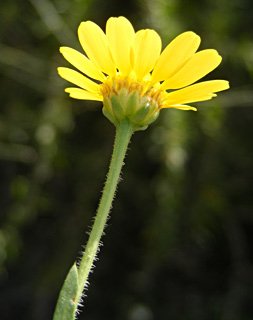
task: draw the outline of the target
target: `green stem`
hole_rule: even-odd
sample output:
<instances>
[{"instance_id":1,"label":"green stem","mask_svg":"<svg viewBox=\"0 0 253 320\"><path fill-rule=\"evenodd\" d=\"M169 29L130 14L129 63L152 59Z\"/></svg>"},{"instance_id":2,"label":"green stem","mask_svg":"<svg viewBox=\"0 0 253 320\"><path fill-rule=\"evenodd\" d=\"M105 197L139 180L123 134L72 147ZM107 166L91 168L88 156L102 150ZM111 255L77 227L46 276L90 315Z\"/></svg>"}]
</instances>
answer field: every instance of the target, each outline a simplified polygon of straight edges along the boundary
<instances>
[{"instance_id":1,"label":"green stem","mask_svg":"<svg viewBox=\"0 0 253 320\"><path fill-rule=\"evenodd\" d=\"M103 192L92 229L90 234L89 239L81 260L78 270L78 286L76 298L76 307L81 299L84 288L88 284L87 280L97 253L101 237L111 208L117 185L119 181L121 170L126 153L129 142L133 132L133 128L127 119L120 123L116 129L116 134L113 152L109 169L105 185Z\"/></svg>"}]
</instances>

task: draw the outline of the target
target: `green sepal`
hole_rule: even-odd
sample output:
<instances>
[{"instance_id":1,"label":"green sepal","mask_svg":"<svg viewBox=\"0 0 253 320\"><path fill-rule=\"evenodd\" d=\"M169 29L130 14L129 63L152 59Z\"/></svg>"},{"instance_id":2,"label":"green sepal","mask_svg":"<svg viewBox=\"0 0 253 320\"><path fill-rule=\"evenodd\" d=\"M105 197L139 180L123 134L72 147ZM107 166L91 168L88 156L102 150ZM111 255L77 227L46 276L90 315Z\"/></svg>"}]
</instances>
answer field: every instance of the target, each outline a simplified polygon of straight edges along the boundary
<instances>
[{"instance_id":1,"label":"green sepal","mask_svg":"<svg viewBox=\"0 0 253 320\"><path fill-rule=\"evenodd\" d=\"M78 286L78 271L75 263L71 268L65 280L58 299L54 315L53 320L74 320L75 318L76 306L77 305L76 298Z\"/></svg>"},{"instance_id":2,"label":"green sepal","mask_svg":"<svg viewBox=\"0 0 253 320\"><path fill-rule=\"evenodd\" d=\"M140 130L145 130L148 125L154 121L155 121L159 114L159 109L158 104L147 96L140 96L140 94L136 89L130 92L124 87L117 93L113 92L109 97L105 96L103 102L104 102L103 113L116 127L124 120L127 119L132 124L135 129L135 131Z\"/></svg>"},{"instance_id":3,"label":"green sepal","mask_svg":"<svg viewBox=\"0 0 253 320\"><path fill-rule=\"evenodd\" d=\"M129 116L133 115L138 106L139 98L137 91L134 91L129 94L125 107L125 113L128 117Z\"/></svg>"},{"instance_id":4,"label":"green sepal","mask_svg":"<svg viewBox=\"0 0 253 320\"><path fill-rule=\"evenodd\" d=\"M143 121L143 124L147 125L147 126L153 122L157 119L159 115L159 111L158 111L154 114L152 114L154 115L150 117L149 116L147 120Z\"/></svg>"},{"instance_id":5,"label":"green sepal","mask_svg":"<svg viewBox=\"0 0 253 320\"><path fill-rule=\"evenodd\" d=\"M131 117L131 121L136 124L140 124L146 117L150 110L150 103L148 102L144 105Z\"/></svg>"},{"instance_id":6,"label":"green sepal","mask_svg":"<svg viewBox=\"0 0 253 320\"><path fill-rule=\"evenodd\" d=\"M135 131L143 131L147 129L148 127L148 125L144 125L146 126L137 126L135 127Z\"/></svg>"},{"instance_id":7,"label":"green sepal","mask_svg":"<svg viewBox=\"0 0 253 320\"><path fill-rule=\"evenodd\" d=\"M117 124L116 120L111 114L111 112L110 114L104 106L102 109L102 111L103 113L106 118L108 118L108 120L116 126Z\"/></svg>"},{"instance_id":8,"label":"green sepal","mask_svg":"<svg viewBox=\"0 0 253 320\"><path fill-rule=\"evenodd\" d=\"M121 121L122 120L125 118L124 112L122 104L120 100L117 95L112 95L111 98L112 109L114 114L116 118L116 119Z\"/></svg>"}]
</instances>

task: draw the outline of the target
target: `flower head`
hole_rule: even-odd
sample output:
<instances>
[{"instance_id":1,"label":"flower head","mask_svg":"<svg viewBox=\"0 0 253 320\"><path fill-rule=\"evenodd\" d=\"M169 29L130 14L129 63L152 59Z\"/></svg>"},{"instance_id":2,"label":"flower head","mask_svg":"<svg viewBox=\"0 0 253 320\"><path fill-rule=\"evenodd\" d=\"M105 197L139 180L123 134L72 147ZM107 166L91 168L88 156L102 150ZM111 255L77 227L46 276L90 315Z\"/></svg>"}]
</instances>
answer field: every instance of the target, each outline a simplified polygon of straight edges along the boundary
<instances>
[{"instance_id":1,"label":"flower head","mask_svg":"<svg viewBox=\"0 0 253 320\"><path fill-rule=\"evenodd\" d=\"M186 105L190 103L208 100L216 96L215 93L230 88L227 80L214 80L195 83L218 66L222 60L216 50L208 49L196 52L200 44L200 37L191 31L185 32L178 36L161 52L162 47L161 38L154 30L148 29L135 32L131 23L125 17L111 18L107 21L105 34L98 25L90 21L82 22L78 29L78 34L81 45L88 57L69 47L61 47L60 51L68 62L79 70L78 72L68 68L60 67L58 71L61 77L77 86L65 89L70 96L77 99L103 101L103 114L116 125L125 118L129 119L136 129L142 129L155 120L159 114L161 108L175 108L183 110L196 110L196 108Z\"/></svg>"}]
</instances>

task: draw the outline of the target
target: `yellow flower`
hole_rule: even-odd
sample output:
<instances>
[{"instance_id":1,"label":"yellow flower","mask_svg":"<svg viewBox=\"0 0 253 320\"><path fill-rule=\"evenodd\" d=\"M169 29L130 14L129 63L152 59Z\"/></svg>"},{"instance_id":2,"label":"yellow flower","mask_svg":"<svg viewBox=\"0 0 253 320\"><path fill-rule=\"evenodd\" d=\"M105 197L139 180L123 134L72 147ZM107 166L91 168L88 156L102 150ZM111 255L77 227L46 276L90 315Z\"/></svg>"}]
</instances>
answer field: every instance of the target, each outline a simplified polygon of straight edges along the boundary
<instances>
[{"instance_id":1,"label":"yellow flower","mask_svg":"<svg viewBox=\"0 0 253 320\"><path fill-rule=\"evenodd\" d=\"M107 21L105 34L98 25L90 21L82 22L79 27L78 34L81 45L88 57L69 47L61 47L60 51L68 62L81 72L77 72L71 69L62 67L58 68L59 75L80 88L72 87L65 90L72 98L87 100L103 101L103 113L116 125L126 117L137 127L145 127L156 119L161 108L175 108L183 110L197 110L185 104L212 99L216 94L214 93L230 88L227 80L214 80L193 84L217 67L222 59L216 50L209 49L196 52L200 44L200 37L191 31L185 32L176 37L161 53L162 44L160 36L153 30L147 29L135 32L131 23L125 17L111 18Z\"/></svg>"}]
</instances>

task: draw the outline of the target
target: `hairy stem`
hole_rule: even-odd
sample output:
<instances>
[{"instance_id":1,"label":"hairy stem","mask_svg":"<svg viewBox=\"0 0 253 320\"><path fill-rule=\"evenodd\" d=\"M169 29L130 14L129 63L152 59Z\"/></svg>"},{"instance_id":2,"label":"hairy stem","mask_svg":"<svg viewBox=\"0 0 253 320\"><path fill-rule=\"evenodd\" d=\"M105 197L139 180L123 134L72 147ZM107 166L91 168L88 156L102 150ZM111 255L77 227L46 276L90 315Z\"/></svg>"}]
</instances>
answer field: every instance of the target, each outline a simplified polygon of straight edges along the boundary
<instances>
[{"instance_id":1,"label":"hairy stem","mask_svg":"<svg viewBox=\"0 0 253 320\"><path fill-rule=\"evenodd\" d=\"M133 132L133 128L127 119L120 123L116 129L116 134L113 152L109 169L102 196L99 205L93 226L90 234L89 239L81 260L78 270L78 286L76 298L76 308L81 299L84 288L88 284L87 280L97 253L101 237L111 208L117 185L119 181L121 170L126 153L129 142Z\"/></svg>"}]
</instances>

